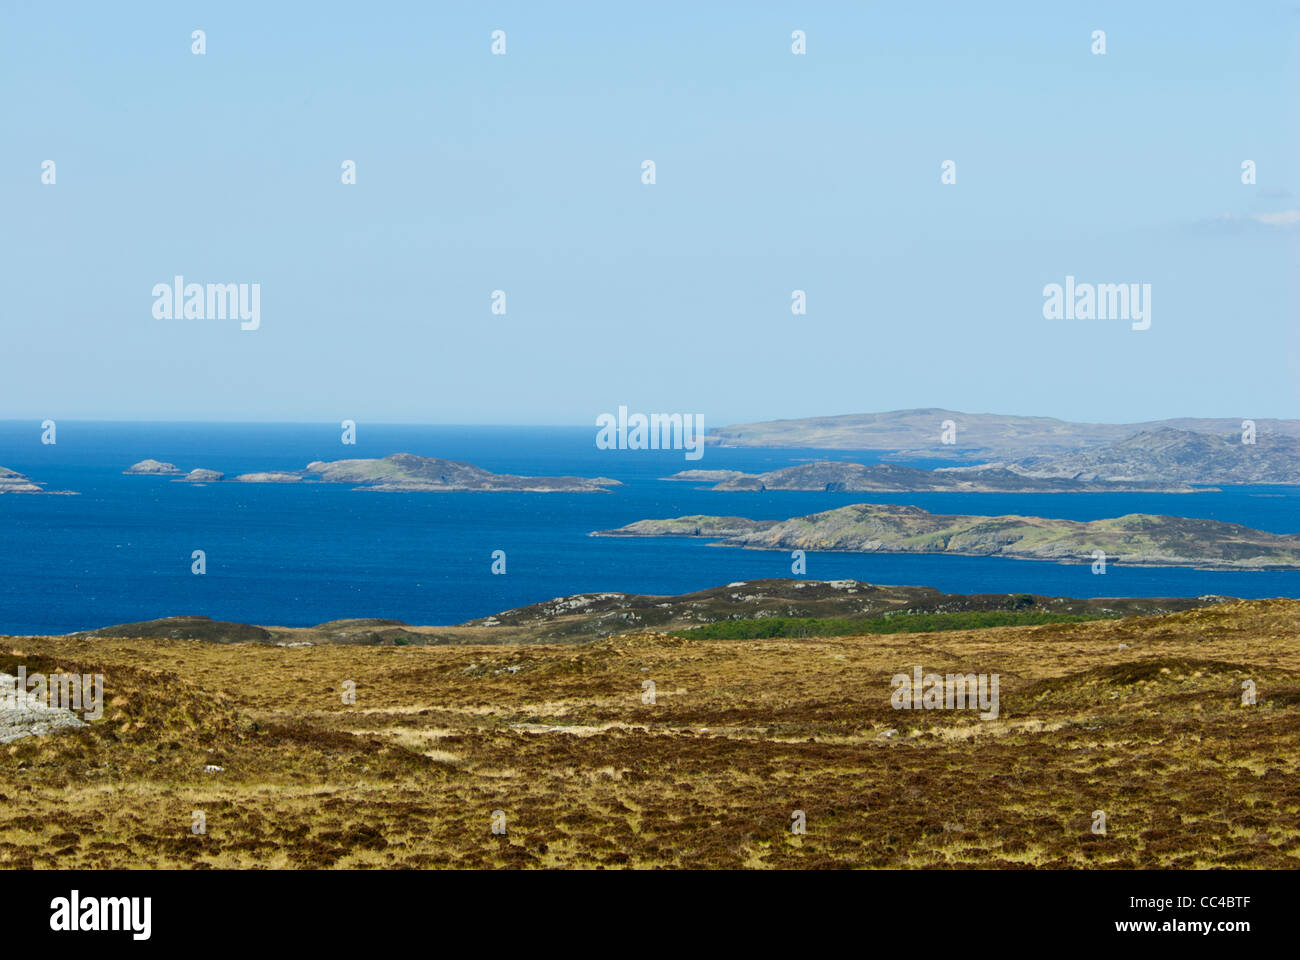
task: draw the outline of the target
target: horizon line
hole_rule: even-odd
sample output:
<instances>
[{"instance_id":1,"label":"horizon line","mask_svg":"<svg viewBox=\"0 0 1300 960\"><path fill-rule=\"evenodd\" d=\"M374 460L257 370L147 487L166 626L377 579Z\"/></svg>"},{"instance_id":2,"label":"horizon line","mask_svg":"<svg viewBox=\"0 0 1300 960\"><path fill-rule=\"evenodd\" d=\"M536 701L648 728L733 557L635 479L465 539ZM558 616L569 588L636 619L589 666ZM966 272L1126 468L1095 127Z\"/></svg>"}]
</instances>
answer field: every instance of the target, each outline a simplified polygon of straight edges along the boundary
<instances>
[{"instance_id":1,"label":"horizon line","mask_svg":"<svg viewBox=\"0 0 1300 960\"><path fill-rule=\"evenodd\" d=\"M993 414L942 407L902 407L895 410L858 411L847 414L814 414L803 416L783 416L754 420L727 420L719 429L744 425L771 423L789 423L800 420L825 420L855 416L882 416L890 414L911 414L922 411L933 411L966 416L1002 416L1022 419L1055 420L1059 423L1082 425L1107 425L1111 427L1128 427L1171 420L1273 420L1300 423L1300 416L1253 416L1242 418L1238 415L1222 416L1163 416L1141 420L1072 420L1046 414ZM178 424L251 425L298 427L318 427L342 423L338 420L300 420L290 419L230 420L199 418L171 419L139 418L91 418L87 416L66 416L62 418L43 418L39 416L11 416L0 420L0 425L39 423L46 419L60 420L71 423L126 424ZM589 429L600 425L594 420L589 423L473 423L450 421L365 419L345 418L374 427L444 427L542 429Z\"/></svg>"},{"instance_id":2,"label":"horizon line","mask_svg":"<svg viewBox=\"0 0 1300 960\"><path fill-rule=\"evenodd\" d=\"M943 407L908 407L889 410L773 417L750 420L731 420L723 424L722 429L731 426L868 416L934 411L972 416L987 416L1053 420L1068 424L1126 426L1174 420L1237 420L1239 415L1200 416L1188 415L1168 416L1129 421L1072 419L1046 414L974 412ZM125 424L171 424L320 426L338 424L337 420L265 419L215 419L199 417L174 419L161 419L141 417L0 417L0 425L13 424L41 423L44 419L59 419L69 423ZM442 421L373 419L349 417L347 419L373 426L409 426L482 428L585 429L598 426L598 422L577 423L448 422ZM1300 417L1270 416L1256 415L1245 419L1300 422Z\"/></svg>"}]
</instances>

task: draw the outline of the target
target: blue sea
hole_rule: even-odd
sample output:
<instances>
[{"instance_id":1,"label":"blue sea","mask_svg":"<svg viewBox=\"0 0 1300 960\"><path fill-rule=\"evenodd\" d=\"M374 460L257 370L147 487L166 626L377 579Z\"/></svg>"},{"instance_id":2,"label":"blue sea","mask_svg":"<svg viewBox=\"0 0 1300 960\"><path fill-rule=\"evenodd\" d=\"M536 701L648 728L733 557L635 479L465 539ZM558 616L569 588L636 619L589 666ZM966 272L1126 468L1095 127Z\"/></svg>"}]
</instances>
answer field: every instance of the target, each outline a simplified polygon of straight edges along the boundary
<instances>
[{"instance_id":1,"label":"blue sea","mask_svg":"<svg viewBox=\"0 0 1300 960\"><path fill-rule=\"evenodd\" d=\"M1300 487L1243 487L1193 495L1125 494L953 494L717 493L659 479L684 468L770 470L814 458L877 462L875 453L842 451L707 449L702 460L686 461L681 451L608 451L595 448L595 428L360 425L356 446L343 446L337 424L223 424L58 422L56 445L42 445L37 422L0 421L0 463L54 489L77 490L78 496L0 495L0 634L58 633L187 613L267 625L301 626L342 618L383 617L419 624L451 624L563 595L602 591L678 594L748 579L790 576L790 553L711 547L698 540L592 538L587 534L642 519L710 513L776 520L858 502L906 503L940 513L1036 515L1085 520L1142 512L1211 518L1284 534L1300 530ZM1300 572L1211 572L1180 568L1129 568L1112 563L1101 577L1087 565L981 558L814 553L807 556L807 577L932 586L947 592L1023 592L1075 596L1300 596ZM606 494L376 493L333 484L189 484L156 477L122 476L122 470L145 457L235 474L266 470L299 470L310 461L382 456L398 452L463 460L503 474L609 476L625 484ZM207 575L191 574L191 553L206 551ZM507 574L491 574L491 554L506 551Z\"/></svg>"}]
</instances>

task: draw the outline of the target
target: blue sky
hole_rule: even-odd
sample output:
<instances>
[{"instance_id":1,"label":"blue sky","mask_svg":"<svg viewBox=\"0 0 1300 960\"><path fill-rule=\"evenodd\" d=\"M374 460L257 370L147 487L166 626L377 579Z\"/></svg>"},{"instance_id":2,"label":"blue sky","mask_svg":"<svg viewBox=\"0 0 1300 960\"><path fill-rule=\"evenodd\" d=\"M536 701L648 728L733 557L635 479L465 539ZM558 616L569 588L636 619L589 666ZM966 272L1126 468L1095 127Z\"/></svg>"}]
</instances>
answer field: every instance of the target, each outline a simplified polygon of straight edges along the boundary
<instances>
[{"instance_id":1,"label":"blue sky","mask_svg":"<svg viewBox=\"0 0 1300 960\"><path fill-rule=\"evenodd\" d=\"M703 412L707 424L924 406L1123 422L1171 416L1300 417L1299 162L1300 4L655 3L75 4L9 2L0 7L0 240L5 309L0 317L0 417L586 424L612 410ZM1152 283L1152 329L1135 333L1125 321L1044 320L1042 288L1071 274L1081 281ZM227 320L155 320L151 289L179 273L195 283L260 282L262 328L247 332ZM808 315L790 314L792 290L807 290ZM807 31L807 55L791 55L791 30ZM492 290L507 291L507 315L489 313ZM206 30L206 55L191 54L191 30ZM507 55L490 54L494 29L506 31ZM942 161L956 161L957 184L940 184ZM339 182L344 159L357 163L357 184ZM1106 30L1106 55L1090 53L1094 29ZM657 184L640 183L644 159L656 161ZM1240 183L1244 159L1256 161L1257 184ZM41 184L41 163L56 161L57 184Z\"/></svg>"}]
</instances>

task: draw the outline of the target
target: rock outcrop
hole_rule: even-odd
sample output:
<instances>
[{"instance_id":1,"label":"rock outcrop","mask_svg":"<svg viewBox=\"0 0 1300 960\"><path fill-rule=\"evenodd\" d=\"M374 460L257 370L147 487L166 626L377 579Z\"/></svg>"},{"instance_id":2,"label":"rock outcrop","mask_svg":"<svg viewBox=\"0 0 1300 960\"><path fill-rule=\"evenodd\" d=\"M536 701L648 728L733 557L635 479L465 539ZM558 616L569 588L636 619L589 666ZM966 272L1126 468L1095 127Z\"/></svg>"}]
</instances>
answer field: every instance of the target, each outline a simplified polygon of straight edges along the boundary
<instances>
[{"instance_id":1,"label":"rock outcrop","mask_svg":"<svg viewBox=\"0 0 1300 960\"><path fill-rule=\"evenodd\" d=\"M30 691L18 691L18 678L5 673L0 673L0 745L31 736L40 736L66 729L83 727L87 724L70 710L46 704Z\"/></svg>"}]
</instances>

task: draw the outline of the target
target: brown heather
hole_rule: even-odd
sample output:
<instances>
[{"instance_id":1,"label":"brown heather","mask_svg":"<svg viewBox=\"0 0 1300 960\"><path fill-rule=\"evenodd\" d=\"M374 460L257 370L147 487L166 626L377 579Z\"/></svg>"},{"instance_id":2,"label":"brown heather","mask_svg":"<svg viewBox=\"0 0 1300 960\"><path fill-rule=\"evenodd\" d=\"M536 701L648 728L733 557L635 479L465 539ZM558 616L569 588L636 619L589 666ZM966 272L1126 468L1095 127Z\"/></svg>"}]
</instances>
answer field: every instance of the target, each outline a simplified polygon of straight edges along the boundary
<instances>
[{"instance_id":1,"label":"brown heather","mask_svg":"<svg viewBox=\"0 0 1300 960\"><path fill-rule=\"evenodd\" d=\"M1161 616L1045 626L801 640L703 641L634 633L576 646L277 646L169 640L17 638L0 640L0 670L102 672L107 688L104 718L88 728L0 747L0 865L8 867L425 868L544 867L877 868L992 867L1296 867L1300 855L1300 600L1237 602ZM970 711L894 711L888 678L919 664L928 671L1001 674L1001 716L983 723ZM505 837L491 834L491 813L500 808L508 817ZM190 835L193 810L206 812L207 836ZM1257 706L1240 705L1244 679L1257 684ZM340 703L343 681L356 681L357 706ZM807 834L791 835L792 811L806 811ZM1106 812L1108 834L1092 834L1092 810ZM657 706L640 702L645 679L657 684Z\"/></svg>"}]
</instances>

